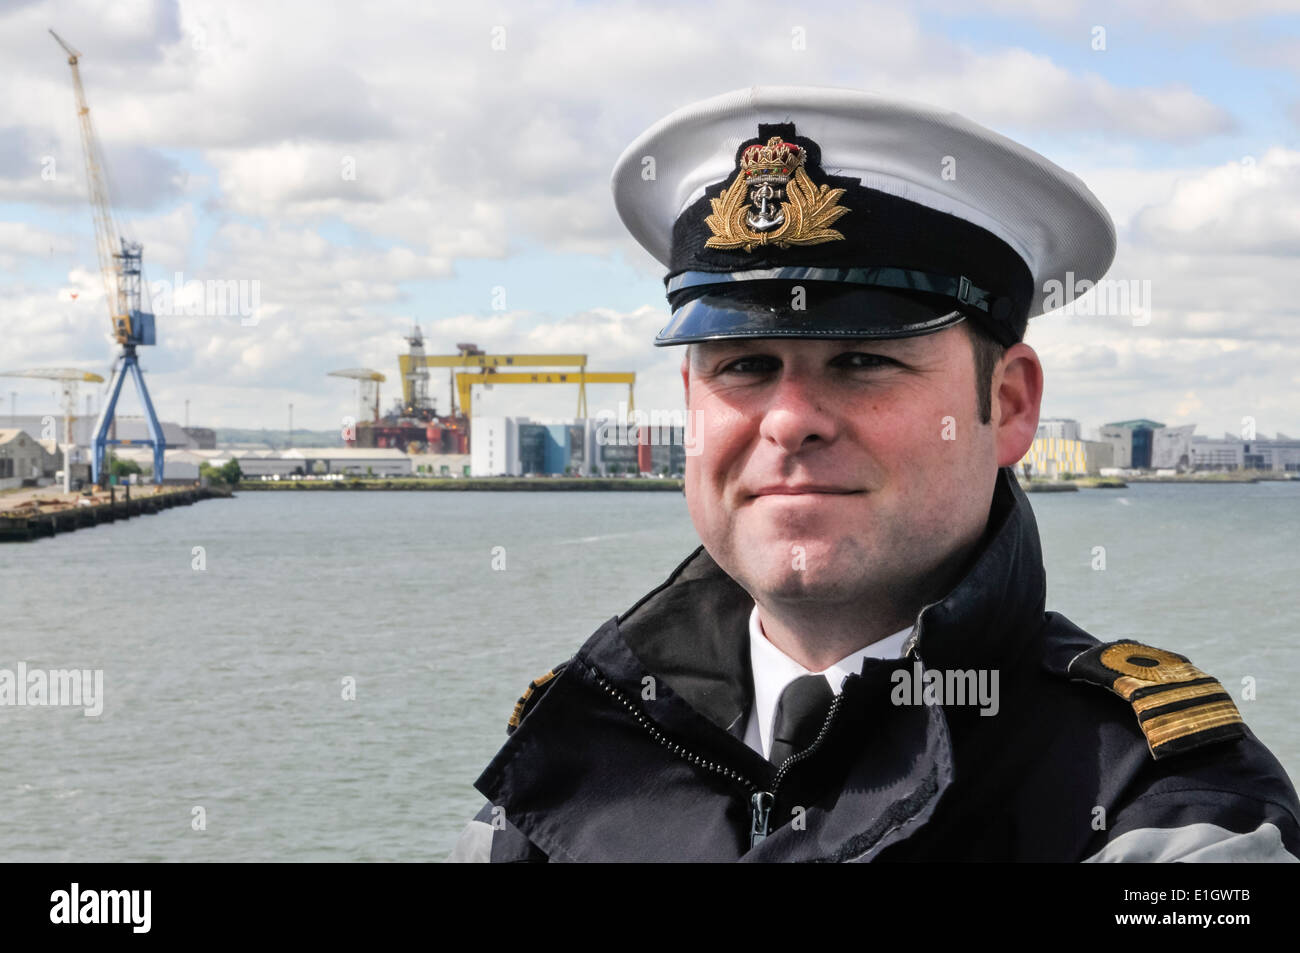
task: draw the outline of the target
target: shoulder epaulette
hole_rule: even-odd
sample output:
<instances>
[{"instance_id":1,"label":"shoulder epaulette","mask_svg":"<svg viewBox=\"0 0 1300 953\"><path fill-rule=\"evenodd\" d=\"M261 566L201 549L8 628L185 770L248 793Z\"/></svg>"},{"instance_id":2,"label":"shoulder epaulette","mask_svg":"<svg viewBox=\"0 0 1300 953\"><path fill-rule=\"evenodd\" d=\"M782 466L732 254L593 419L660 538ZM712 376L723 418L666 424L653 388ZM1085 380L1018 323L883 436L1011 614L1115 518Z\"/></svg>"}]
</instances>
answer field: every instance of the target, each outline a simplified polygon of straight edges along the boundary
<instances>
[{"instance_id":1,"label":"shoulder epaulette","mask_svg":"<svg viewBox=\"0 0 1300 953\"><path fill-rule=\"evenodd\" d=\"M1131 704L1152 755L1157 760L1217 742L1237 739L1244 735L1244 723L1234 702L1220 682L1197 668L1184 656L1131 641L1120 641L1094 647L1075 657L1068 665L1068 676L1107 688Z\"/></svg>"},{"instance_id":2,"label":"shoulder epaulette","mask_svg":"<svg viewBox=\"0 0 1300 953\"><path fill-rule=\"evenodd\" d=\"M528 711L544 693L538 691L561 673L567 662L554 668L543 675L531 681L516 703L506 729L508 735L515 731Z\"/></svg>"}]
</instances>

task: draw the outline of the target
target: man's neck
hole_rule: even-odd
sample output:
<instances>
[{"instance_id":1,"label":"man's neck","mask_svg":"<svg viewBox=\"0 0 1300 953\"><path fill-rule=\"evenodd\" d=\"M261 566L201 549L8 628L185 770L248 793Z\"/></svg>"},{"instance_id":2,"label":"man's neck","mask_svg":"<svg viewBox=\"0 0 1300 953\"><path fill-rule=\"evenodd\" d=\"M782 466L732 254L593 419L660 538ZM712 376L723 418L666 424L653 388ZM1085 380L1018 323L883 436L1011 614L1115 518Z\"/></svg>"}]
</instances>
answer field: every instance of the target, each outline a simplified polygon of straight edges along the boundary
<instances>
[{"instance_id":1,"label":"man's neck","mask_svg":"<svg viewBox=\"0 0 1300 953\"><path fill-rule=\"evenodd\" d=\"M764 600L758 602L759 614L763 635L780 650L809 671L821 672L857 651L913 624L916 616L896 609L887 614L867 609L845 611L841 606L811 606L807 603L787 603Z\"/></svg>"},{"instance_id":2,"label":"man's neck","mask_svg":"<svg viewBox=\"0 0 1300 953\"><path fill-rule=\"evenodd\" d=\"M978 539L955 552L936 570L923 574L913 587L895 585L853 601L829 603L823 600L781 600L751 592L758 606L761 625L766 638L788 656L812 672L819 672L861 649L914 624L925 605L943 598L960 580L979 547Z\"/></svg>"}]
</instances>

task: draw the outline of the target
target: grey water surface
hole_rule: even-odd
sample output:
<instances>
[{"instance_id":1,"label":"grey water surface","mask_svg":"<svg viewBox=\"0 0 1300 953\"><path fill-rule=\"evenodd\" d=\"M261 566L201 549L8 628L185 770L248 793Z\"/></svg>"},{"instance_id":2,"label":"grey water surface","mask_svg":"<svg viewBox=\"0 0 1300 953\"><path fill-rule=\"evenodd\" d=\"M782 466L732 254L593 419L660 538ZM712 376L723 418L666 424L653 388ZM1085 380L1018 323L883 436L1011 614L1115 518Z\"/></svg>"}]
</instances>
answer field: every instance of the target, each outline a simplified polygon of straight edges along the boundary
<instances>
[{"instance_id":1,"label":"grey water surface","mask_svg":"<svg viewBox=\"0 0 1300 953\"><path fill-rule=\"evenodd\" d=\"M154 861L217 860L441 860L482 800L471 784L503 741L505 721L527 682L569 656L598 626L656 585L698 544L681 495L671 492L278 492L249 492L0 550L0 667L103 669L105 707L97 718L73 708L0 706L0 860ZM1300 482L1220 485L1149 485L1030 496L1041 529L1049 581L1048 604L1103 640L1133 638L1184 654L1226 684L1253 729L1295 777L1300 773L1300 595Z\"/></svg>"}]
</instances>

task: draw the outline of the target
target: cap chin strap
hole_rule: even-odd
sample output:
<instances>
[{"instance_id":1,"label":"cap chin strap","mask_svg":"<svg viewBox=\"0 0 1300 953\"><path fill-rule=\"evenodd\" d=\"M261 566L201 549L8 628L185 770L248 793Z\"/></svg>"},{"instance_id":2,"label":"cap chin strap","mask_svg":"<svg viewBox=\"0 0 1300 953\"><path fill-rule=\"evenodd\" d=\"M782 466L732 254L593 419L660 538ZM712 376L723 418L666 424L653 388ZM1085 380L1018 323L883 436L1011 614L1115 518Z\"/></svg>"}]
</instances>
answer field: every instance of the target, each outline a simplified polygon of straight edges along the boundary
<instances>
[{"instance_id":1,"label":"cap chin strap","mask_svg":"<svg viewBox=\"0 0 1300 953\"><path fill-rule=\"evenodd\" d=\"M767 280L837 282L940 295L1004 321L1010 314L1011 302L975 286L964 276L957 277L914 270L889 267L849 268L825 268L791 266L724 273L685 271L665 280L669 297L679 291L699 286Z\"/></svg>"}]
</instances>

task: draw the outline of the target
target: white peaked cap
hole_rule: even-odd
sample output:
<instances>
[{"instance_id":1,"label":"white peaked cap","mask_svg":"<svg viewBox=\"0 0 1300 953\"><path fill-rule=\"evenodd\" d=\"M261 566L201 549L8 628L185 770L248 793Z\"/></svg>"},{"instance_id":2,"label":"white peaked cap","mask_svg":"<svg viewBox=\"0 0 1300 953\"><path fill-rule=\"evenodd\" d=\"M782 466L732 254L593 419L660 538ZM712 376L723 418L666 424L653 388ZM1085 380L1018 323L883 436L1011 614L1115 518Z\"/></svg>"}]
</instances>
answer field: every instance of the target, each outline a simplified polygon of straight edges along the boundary
<instances>
[{"instance_id":1,"label":"white peaked cap","mask_svg":"<svg viewBox=\"0 0 1300 953\"><path fill-rule=\"evenodd\" d=\"M1035 287L1028 317L1041 314L1049 282L1058 281L1056 305L1067 303L1076 282L1100 280L1112 262L1117 242L1110 215L1080 179L1033 151L956 113L927 105L847 89L812 87L749 87L688 105L664 117L635 139L617 161L611 180L617 213L636 240L671 271L681 263L673 248L674 223L712 188L729 181L736 172L738 147L756 137L759 124L794 123L799 137L814 140L821 150L821 168L827 175L857 178L862 186L966 221L1001 239L1023 260Z\"/></svg>"}]
</instances>

